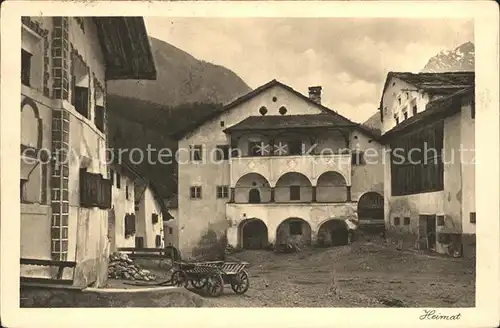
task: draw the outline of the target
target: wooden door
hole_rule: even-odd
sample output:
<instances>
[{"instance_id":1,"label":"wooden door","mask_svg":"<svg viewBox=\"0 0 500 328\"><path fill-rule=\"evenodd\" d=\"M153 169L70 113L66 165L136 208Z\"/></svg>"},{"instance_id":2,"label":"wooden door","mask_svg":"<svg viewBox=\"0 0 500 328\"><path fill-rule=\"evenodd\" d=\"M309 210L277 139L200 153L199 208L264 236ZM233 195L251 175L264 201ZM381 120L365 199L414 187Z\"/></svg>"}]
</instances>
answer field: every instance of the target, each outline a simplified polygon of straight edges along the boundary
<instances>
[{"instance_id":1,"label":"wooden door","mask_svg":"<svg viewBox=\"0 0 500 328\"><path fill-rule=\"evenodd\" d=\"M427 229L427 241L428 249L434 251L436 248L436 242L437 238L436 231L436 216L434 215L428 215L427 218L426 231Z\"/></svg>"},{"instance_id":2,"label":"wooden door","mask_svg":"<svg viewBox=\"0 0 500 328\"><path fill-rule=\"evenodd\" d=\"M418 237L418 241L419 249L422 250L426 250L428 249L427 230L427 216L423 215L419 216Z\"/></svg>"}]
</instances>

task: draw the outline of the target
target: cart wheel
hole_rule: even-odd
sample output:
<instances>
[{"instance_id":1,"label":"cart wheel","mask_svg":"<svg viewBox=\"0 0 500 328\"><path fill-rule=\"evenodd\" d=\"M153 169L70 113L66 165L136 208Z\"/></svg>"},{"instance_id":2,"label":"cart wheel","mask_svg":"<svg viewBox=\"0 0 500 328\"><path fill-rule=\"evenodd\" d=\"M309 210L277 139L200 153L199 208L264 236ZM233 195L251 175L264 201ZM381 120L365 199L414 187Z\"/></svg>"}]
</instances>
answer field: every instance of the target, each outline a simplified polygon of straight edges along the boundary
<instances>
[{"instance_id":1,"label":"cart wheel","mask_svg":"<svg viewBox=\"0 0 500 328\"><path fill-rule=\"evenodd\" d=\"M171 277L171 281L174 286L181 287L187 287L188 285L188 280L185 272L177 270L173 272Z\"/></svg>"},{"instance_id":2,"label":"cart wheel","mask_svg":"<svg viewBox=\"0 0 500 328\"><path fill-rule=\"evenodd\" d=\"M195 280L191 280L191 284L194 288L199 289L201 289L205 287L207 283L207 278L202 278Z\"/></svg>"},{"instance_id":3,"label":"cart wheel","mask_svg":"<svg viewBox=\"0 0 500 328\"><path fill-rule=\"evenodd\" d=\"M219 274L214 274L206 279L206 283L207 291L208 295L214 297L220 296L223 292L223 286L224 284L222 276Z\"/></svg>"},{"instance_id":4,"label":"cart wheel","mask_svg":"<svg viewBox=\"0 0 500 328\"><path fill-rule=\"evenodd\" d=\"M233 278L231 282L231 287L235 293L239 294L243 294L248 290L249 286L249 278L248 273L244 270L243 270L233 277Z\"/></svg>"}]
</instances>

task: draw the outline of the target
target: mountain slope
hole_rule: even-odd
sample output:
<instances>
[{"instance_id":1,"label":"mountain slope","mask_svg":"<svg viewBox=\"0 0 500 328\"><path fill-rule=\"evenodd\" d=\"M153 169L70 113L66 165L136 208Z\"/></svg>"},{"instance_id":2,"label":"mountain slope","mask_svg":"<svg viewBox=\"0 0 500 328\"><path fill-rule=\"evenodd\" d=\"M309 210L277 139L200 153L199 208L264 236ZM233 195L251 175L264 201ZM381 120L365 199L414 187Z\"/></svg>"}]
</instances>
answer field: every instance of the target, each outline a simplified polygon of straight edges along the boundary
<instances>
[{"instance_id":1,"label":"mountain slope","mask_svg":"<svg viewBox=\"0 0 500 328\"><path fill-rule=\"evenodd\" d=\"M475 48L473 42L467 42L451 50L441 51L440 53L430 59L421 72L442 72L465 71L474 71L475 63Z\"/></svg>"},{"instance_id":2,"label":"mountain slope","mask_svg":"<svg viewBox=\"0 0 500 328\"><path fill-rule=\"evenodd\" d=\"M109 94L107 98L108 122L108 133L109 147L116 150L121 148L124 161L135 168L142 176L154 182L162 197L168 198L177 192L177 184L176 180L177 164L175 160L175 153L177 149L177 142L170 138L169 134L185 127L193 122L201 119L220 109L222 105L212 104L190 104L173 107L169 107L142 100ZM133 149L140 149L144 159L140 164L140 156L138 151Z\"/></svg>"},{"instance_id":3,"label":"mountain slope","mask_svg":"<svg viewBox=\"0 0 500 328\"><path fill-rule=\"evenodd\" d=\"M164 105L173 106L190 103L225 103L249 91L250 87L239 77L229 69L200 60L166 42L151 37L151 46L157 69L157 80L152 81L136 80L112 81L108 82L108 93L145 100Z\"/></svg>"}]
</instances>

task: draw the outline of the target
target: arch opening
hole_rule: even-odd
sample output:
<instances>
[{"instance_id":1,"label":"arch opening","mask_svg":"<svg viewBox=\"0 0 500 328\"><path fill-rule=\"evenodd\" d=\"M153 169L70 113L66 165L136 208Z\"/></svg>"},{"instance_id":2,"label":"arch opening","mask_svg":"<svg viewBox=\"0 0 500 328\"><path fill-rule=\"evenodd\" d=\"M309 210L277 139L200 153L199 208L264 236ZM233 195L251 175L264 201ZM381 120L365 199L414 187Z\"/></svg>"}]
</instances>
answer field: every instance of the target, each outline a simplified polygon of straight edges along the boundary
<instances>
[{"instance_id":1,"label":"arch opening","mask_svg":"<svg viewBox=\"0 0 500 328\"><path fill-rule=\"evenodd\" d=\"M270 202L271 198L271 188L269 183L266 178L261 175L257 173L249 173L242 176L237 182L235 186L235 197L234 201L237 203L265 203Z\"/></svg>"},{"instance_id":2,"label":"arch opening","mask_svg":"<svg viewBox=\"0 0 500 328\"><path fill-rule=\"evenodd\" d=\"M301 173L295 172L287 172L280 177L277 181L275 187L275 202L279 203L294 202L311 202L313 198L313 190L312 185L310 181L306 176Z\"/></svg>"},{"instance_id":3,"label":"arch opening","mask_svg":"<svg viewBox=\"0 0 500 328\"><path fill-rule=\"evenodd\" d=\"M252 218L244 220L240 223L239 228L239 246L245 249L265 249L269 245L268 236L268 230L266 224L261 220L257 218Z\"/></svg>"},{"instance_id":4,"label":"arch opening","mask_svg":"<svg viewBox=\"0 0 500 328\"><path fill-rule=\"evenodd\" d=\"M330 219L321 225L318 231L317 240L317 245L320 247L327 247L345 245L349 244L350 240L350 232L347 224L344 220L340 219Z\"/></svg>"},{"instance_id":5,"label":"arch opening","mask_svg":"<svg viewBox=\"0 0 500 328\"><path fill-rule=\"evenodd\" d=\"M280 223L277 228L276 235L276 246L295 245L300 247L307 246L311 245L311 232L312 234L311 227L308 222L300 218L293 217L287 219Z\"/></svg>"},{"instance_id":6,"label":"arch opening","mask_svg":"<svg viewBox=\"0 0 500 328\"><path fill-rule=\"evenodd\" d=\"M384 199L382 195L376 192L368 192L359 197L357 208L359 224L361 229L366 232L381 232L385 230L384 217Z\"/></svg>"},{"instance_id":7,"label":"arch opening","mask_svg":"<svg viewBox=\"0 0 500 328\"><path fill-rule=\"evenodd\" d=\"M346 181L343 175L337 172L333 171L327 171L320 175L317 180L316 189L317 194L316 196L318 202L347 202L347 188Z\"/></svg>"}]
</instances>

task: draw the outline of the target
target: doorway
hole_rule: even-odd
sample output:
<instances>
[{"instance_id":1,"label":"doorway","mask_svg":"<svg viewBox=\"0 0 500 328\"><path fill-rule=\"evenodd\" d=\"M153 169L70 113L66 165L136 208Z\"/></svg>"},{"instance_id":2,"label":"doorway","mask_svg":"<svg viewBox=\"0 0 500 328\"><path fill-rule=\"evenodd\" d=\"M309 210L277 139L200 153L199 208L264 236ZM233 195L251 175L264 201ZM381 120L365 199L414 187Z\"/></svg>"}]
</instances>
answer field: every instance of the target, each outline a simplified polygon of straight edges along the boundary
<instances>
[{"instance_id":1,"label":"doorway","mask_svg":"<svg viewBox=\"0 0 500 328\"><path fill-rule=\"evenodd\" d=\"M437 236L436 225L436 215L419 215L419 250L426 250L435 251L436 247Z\"/></svg>"},{"instance_id":2,"label":"doorway","mask_svg":"<svg viewBox=\"0 0 500 328\"><path fill-rule=\"evenodd\" d=\"M251 189L249 192L249 203L261 203L260 191L257 189Z\"/></svg>"},{"instance_id":3,"label":"doorway","mask_svg":"<svg viewBox=\"0 0 500 328\"><path fill-rule=\"evenodd\" d=\"M268 240L268 232L267 227L265 223L259 219L254 218L247 221L241 223L240 227L241 231L241 246L245 249L263 249L267 247L269 243Z\"/></svg>"},{"instance_id":4,"label":"doorway","mask_svg":"<svg viewBox=\"0 0 500 328\"><path fill-rule=\"evenodd\" d=\"M436 250L436 217L435 215L430 215L428 216L427 217L427 240L428 248L431 252Z\"/></svg>"}]
</instances>

